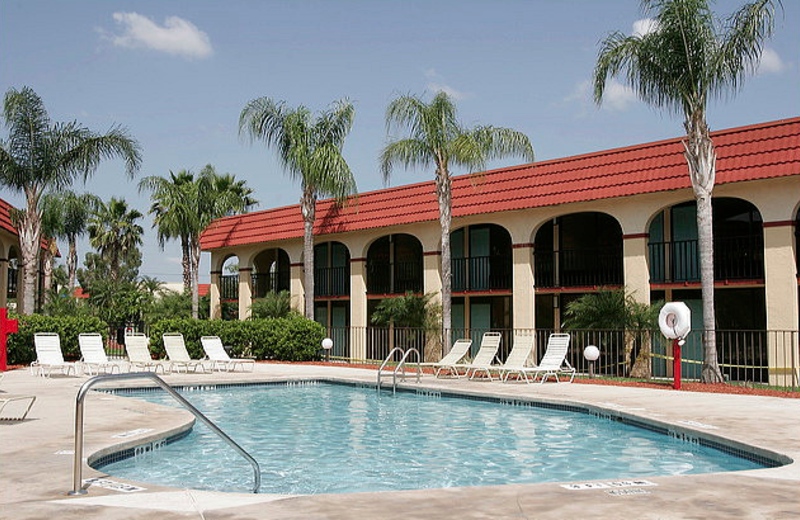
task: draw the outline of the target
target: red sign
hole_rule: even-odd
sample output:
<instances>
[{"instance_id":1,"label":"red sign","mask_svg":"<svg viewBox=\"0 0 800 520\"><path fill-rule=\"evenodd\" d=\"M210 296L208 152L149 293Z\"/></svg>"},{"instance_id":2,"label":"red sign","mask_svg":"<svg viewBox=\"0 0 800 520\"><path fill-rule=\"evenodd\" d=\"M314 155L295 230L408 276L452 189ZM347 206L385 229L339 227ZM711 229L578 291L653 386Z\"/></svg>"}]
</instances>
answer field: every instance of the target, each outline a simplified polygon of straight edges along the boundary
<instances>
[{"instance_id":1,"label":"red sign","mask_svg":"<svg viewBox=\"0 0 800 520\"><path fill-rule=\"evenodd\" d=\"M3 307L0 311L0 371L7 371L7 338L9 334L16 333L18 332L18 320L8 319L8 309Z\"/></svg>"}]
</instances>

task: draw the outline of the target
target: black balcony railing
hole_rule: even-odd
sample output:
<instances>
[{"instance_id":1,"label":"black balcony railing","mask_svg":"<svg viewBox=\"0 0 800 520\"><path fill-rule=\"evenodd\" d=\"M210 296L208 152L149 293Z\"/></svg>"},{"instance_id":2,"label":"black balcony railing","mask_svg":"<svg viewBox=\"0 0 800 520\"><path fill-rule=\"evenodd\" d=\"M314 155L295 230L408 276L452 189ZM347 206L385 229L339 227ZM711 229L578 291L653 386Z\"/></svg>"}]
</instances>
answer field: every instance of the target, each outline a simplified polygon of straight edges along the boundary
<instances>
[{"instance_id":1,"label":"black balcony railing","mask_svg":"<svg viewBox=\"0 0 800 520\"><path fill-rule=\"evenodd\" d=\"M239 293L239 277L236 273L231 275L224 275L220 276L220 291L222 300L237 300Z\"/></svg>"},{"instance_id":2,"label":"black balcony railing","mask_svg":"<svg viewBox=\"0 0 800 520\"><path fill-rule=\"evenodd\" d=\"M547 251L535 252L534 257L536 286L542 288L595 286L606 285L618 285L623 284L622 247L604 247L598 248L567 249L556 251Z\"/></svg>"},{"instance_id":3,"label":"black balcony railing","mask_svg":"<svg viewBox=\"0 0 800 520\"><path fill-rule=\"evenodd\" d=\"M278 292L286 290L288 291L290 287L290 275L289 271L283 271L279 270L273 273L256 273L252 274L252 298L263 298L270 292Z\"/></svg>"},{"instance_id":4,"label":"black balcony railing","mask_svg":"<svg viewBox=\"0 0 800 520\"><path fill-rule=\"evenodd\" d=\"M350 295L350 276L349 267L344 266L342 267L335 267L315 268L315 275L314 288L315 296L321 297L342 296Z\"/></svg>"},{"instance_id":5,"label":"black balcony railing","mask_svg":"<svg viewBox=\"0 0 800 520\"><path fill-rule=\"evenodd\" d=\"M740 237L718 238L714 239L714 272L715 280L756 280L764 278L763 236L742 236ZM697 239L671 242L652 242L648 244L650 267L651 283L694 282L700 281L700 269L698 243Z\"/></svg>"},{"instance_id":6,"label":"black balcony railing","mask_svg":"<svg viewBox=\"0 0 800 520\"><path fill-rule=\"evenodd\" d=\"M408 291L415 292L421 292L423 284L422 277L422 269L421 262L371 262L367 261L367 289L369 294L395 294L404 293Z\"/></svg>"},{"instance_id":7,"label":"black balcony railing","mask_svg":"<svg viewBox=\"0 0 800 520\"><path fill-rule=\"evenodd\" d=\"M7 298L16 298L17 296L18 277L19 271L13 268L8 268L8 283Z\"/></svg>"},{"instance_id":8,"label":"black balcony railing","mask_svg":"<svg viewBox=\"0 0 800 520\"><path fill-rule=\"evenodd\" d=\"M499 290L510 290L512 286L512 260L510 256L495 255L463 258L453 258L451 263L452 267L452 291L476 291Z\"/></svg>"}]
</instances>

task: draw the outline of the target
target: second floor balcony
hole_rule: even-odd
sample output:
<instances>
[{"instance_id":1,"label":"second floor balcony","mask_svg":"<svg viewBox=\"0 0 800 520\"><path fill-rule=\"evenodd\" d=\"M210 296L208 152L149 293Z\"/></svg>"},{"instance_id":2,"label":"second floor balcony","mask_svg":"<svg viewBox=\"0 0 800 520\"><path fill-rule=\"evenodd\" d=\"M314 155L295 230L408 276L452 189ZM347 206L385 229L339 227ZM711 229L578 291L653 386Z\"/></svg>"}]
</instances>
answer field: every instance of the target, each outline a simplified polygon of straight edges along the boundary
<instances>
[{"instance_id":1,"label":"second floor balcony","mask_svg":"<svg viewBox=\"0 0 800 520\"><path fill-rule=\"evenodd\" d=\"M623 284L623 270L622 247L612 247L565 249L553 251L535 251L534 256L534 272L535 284L537 288L558 288L603 286Z\"/></svg>"},{"instance_id":2,"label":"second floor balcony","mask_svg":"<svg viewBox=\"0 0 800 520\"><path fill-rule=\"evenodd\" d=\"M340 267L315 267L314 290L316 297L329 297L346 296L350 294L350 273L349 266L342 266Z\"/></svg>"},{"instance_id":3,"label":"second floor balcony","mask_svg":"<svg viewBox=\"0 0 800 520\"><path fill-rule=\"evenodd\" d=\"M423 284L421 261L405 262L376 262L367 262L367 293L372 294L401 294L409 291L416 293L422 292Z\"/></svg>"},{"instance_id":4,"label":"second floor balcony","mask_svg":"<svg viewBox=\"0 0 800 520\"><path fill-rule=\"evenodd\" d=\"M224 275L220 276L220 295L222 300L237 300L239 295L239 274L231 274L229 275Z\"/></svg>"},{"instance_id":5,"label":"second floor balcony","mask_svg":"<svg viewBox=\"0 0 800 520\"><path fill-rule=\"evenodd\" d=\"M464 258L453 258L451 263L452 267L452 290L456 292L477 291L506 291L512 289L512 260L510 256L494 255L492 256L480 256Z\"/></svg>"},{"instance_id":6,"label":"second floor balcony","mask_svg":"<svg viewBox=\"0 0 800 520\"><path fill-rule=\"evenodd\" d=\"M714 277L716 281L737 280L760 280L764 278L764 251L763 238L760 234L749 236L714 238ZM667 242L652 242L648 244L651 283L679 283L700 281L700 267L698 239Z\"/></svg>"}]
</instances>

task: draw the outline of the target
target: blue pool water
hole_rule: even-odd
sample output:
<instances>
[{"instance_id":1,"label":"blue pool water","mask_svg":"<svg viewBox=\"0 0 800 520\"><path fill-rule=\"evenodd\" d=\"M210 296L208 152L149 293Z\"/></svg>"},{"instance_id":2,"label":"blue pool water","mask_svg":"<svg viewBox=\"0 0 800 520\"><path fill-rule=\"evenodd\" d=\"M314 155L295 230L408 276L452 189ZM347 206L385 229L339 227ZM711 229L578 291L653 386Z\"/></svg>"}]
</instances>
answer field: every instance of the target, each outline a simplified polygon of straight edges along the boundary
<instances>
[{"instance_id":1,"label":"blue pool water","mask_svg":"<svg viewBox=\"0 0 800 520\"><path fill-rule=\"evenodd\" d=\"M301 385L246 386L194 391L182 390L183 394L262 464L262 493L308 494L395 490L464 486L645 477L757 469L763 465L708 447L589 414L450 397L433 397L401 392L379 394L373 389L321 383ZM226 491L249 491L252 486L252 469L242 458L199 422L188 436L153 451L102 466L110 475L171 486ZM153 402L174 405L174 401L161 391L125 394Z\"/></svg>"}]
</instances>

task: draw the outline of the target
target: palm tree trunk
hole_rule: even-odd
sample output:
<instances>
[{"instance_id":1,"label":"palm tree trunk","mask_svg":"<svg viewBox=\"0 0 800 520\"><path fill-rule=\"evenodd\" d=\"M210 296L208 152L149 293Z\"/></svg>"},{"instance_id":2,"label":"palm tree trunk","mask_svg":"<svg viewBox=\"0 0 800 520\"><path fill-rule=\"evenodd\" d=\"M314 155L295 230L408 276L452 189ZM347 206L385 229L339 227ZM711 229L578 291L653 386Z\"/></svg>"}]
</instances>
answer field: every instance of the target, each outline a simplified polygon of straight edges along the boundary
<instances>
[{"instance_id":1,"label":"palm tree trunk","mask_svg":"<svg viewBox=\"0 0 800 520\"><path fill-rule=\"evenodd\" d=\"M192 273L193 273L191 265L189 246L189 236L182 235L180 239L181 240L182 260L183 280L184 292L189 292L192 288Z\"/></svg>"},{"instance_id":2,"label":"palm tree trunk","mask_svg":"<svg viewBox=\"0 0 800 520\"><path fill-rule=\"evenodd\" d=\"M436 181L436 189L439 207L441 232L441 259L442 289L441 293L443 340L442 347L444 356L449 352L451 341L452 310L451 303L452 287L451 264L450 232L451 222L451 181L447 169L440 167L437 172Z\"/></svg>"},{"instance_id":3,"label":"palm tree trunk","mask_svg":"<svg viewBox=\"0 0 800 520\"><path fill-rule=\"evenodd\" d=\"M199 265L201 253L201 247L199 241L199 237L197 237L191 241L191 283L192 305L192 317L197 320L199 316Z\"/></svg>"},{"instance_id":4,"label":"palm tree trunk","mask_svg":"<svg viewBox=\"0 0 800 520\"><path fill-rule=\"evenodd\" d=\"M21 300L22 305L19 306L20 300L18 297L18 312L23 315L33 314L35 309L36 284L39 267L41 231L41 217L38 212L36 193L27 192L27 206L22 216L19 228L20 251L22 260L23 280L23 296Z\"/></svg>"},{"instance_id":5,"label":"palm tree trunk","mask_svg":"<svg viewBox=\"0 0 800 520\"><path fill-rule=\"evenodd\" d=\"M315 213L316 197L313 189L306 187L303 192L303 196L301 200L301 210L304 222L304 257L303 261L304 265L304 295L305 317L311 320L314 319L314 244L313 228L315 219Z\"/></svg>"},{"instance_id":6,"label":"palm tree trunk","mask_svg":"<svg viewBox=\"0 0 800 520\"><path fill-rule=\"evenodd\" d=\"M723 382L723 378L718 363L717 357L715 325L714 285L713 228L712 195L715 179L715 168L716 156L714 146L703 114L698 111L690 116L685 123L687 134L687 140L684 144L686 158L697 204L697 224L703 312L704 346L704 359L701 374L701 381L705 383Z\"/></svg>"},{"instance_id":7,"label":"palm tree trunk","mask_svg":"<svg viewBox=\"0 0 800 520\"><path fill-rule=\"evenodd\" d=\"M69 237L68 245L69 249L66 262L68 271L68 283L70 294L72 297L75 287L77 265L77 253L76 240L74 236Z\"/></svg>"},{"instance_id":8,"label":"palm tree trunk","mask_svg":"<svg viewBox=\"0 0 800 520\"><path fill-rule=\"evenodd\" d=\"M51 240L48 244L47 248L43 253L43 279L41 301L43 305L47 304L52 283L53 267L55 252L57 251L55 242Z\"/></svg>"}]
</instances>

